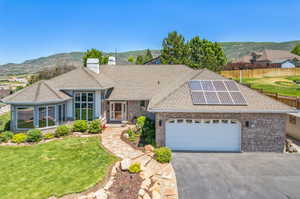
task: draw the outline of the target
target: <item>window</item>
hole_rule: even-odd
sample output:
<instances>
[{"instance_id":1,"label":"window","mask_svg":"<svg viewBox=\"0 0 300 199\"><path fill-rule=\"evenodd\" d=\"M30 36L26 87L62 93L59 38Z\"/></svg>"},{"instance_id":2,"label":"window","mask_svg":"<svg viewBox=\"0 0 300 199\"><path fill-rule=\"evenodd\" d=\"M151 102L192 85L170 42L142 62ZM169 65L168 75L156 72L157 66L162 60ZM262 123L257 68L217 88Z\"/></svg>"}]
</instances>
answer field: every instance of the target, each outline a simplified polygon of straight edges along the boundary
<instances>
[{"instance_id":1,"label":"window","mask_svg":"<svg viewBox=\"0 0 300 199\"><path fill-rule=\"evenodd\" d=\"M75 113L75 120L89 120L89 121L93 120L94 116L94 93L92 92L76 92L75 95L75 109L74 107Z\"/></svg>"},{"instance_id":2,"label":"window","mask_svg":"<svg viewBox=\"0 0 300 199\"><path fill-rule=\"evenodd\" d=\"M34 128L34 107L20 107L16 109L17 124L17 128L20 129L25 129Z\"/></svg>"},{"instance_id":3,"label":"window","mask_svg":"<svg viewBox=\"0 0 300 199\"><path fill-rule=\"evenodd\" d=\"M141 101L140 102L140 106L142 110L146 110L146 102L147 101L143 100Z\"/></svg>"},{"instance_id":4,"label":"window","mask_svg":"<svg viewBox=\"0 0 300 199\"><path fill-rule=\"evenodd\" d=\"M296 116L292 115L289 115L289 122L292 124L296 124Z\"/></svg>"},{"instance_id":5,"label":"window","mask_svg":"<svg viewBox=\"0 0 300 199\"><path fill-rule=\"evenodd\" d=\"M53 105L51 106L47 106L39 107L38 110L38 119L39 117L38 126L40 128L49 127L51 126L55 126L56 124L55 110L55 106Z\"/></svg>"},{"instance_id":6,"label":"window","mask_svg":"<svg viewBox=\"0 0 300 199\"><path fill-rule=\"evenodd\" d=\"M58 120L60 124L64 122L65 120L66 122L66 105L64 104L60 105L58 105Z\"/></svg>"}]
</instances>

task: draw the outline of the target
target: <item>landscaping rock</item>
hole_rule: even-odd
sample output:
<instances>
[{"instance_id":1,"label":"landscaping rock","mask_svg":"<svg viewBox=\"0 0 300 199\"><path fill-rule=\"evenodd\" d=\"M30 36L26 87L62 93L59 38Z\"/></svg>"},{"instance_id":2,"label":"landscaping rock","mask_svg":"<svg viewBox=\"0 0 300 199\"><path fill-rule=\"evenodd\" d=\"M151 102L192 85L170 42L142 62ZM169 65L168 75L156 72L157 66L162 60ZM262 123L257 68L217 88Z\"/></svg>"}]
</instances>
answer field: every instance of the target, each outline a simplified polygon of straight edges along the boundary
<instances>
[{"instance_id":1,"label":"landscaping rock","mask_svg":"<svg viewBox=\"0 0 300 199\"><path fill-rule=\"evenodd\" d=\"M148 193L145 193L144 197L143 195L143 199L151 199L151 198Z\"/></svg>"},{"instance_id":2,"label":"landscaping rock","mask_svg":"<svg viewBox=\"0 0 300 199\"><path fill-rule=\"evenodd\" d=\"M108 197L108 196L104 189L102 189L98 190L98 191L94 193L94 195L96 198L97 199L107 199Z\"/></svg>"},{"instance_id":3,"label":"landscaping rock","mask_svg":"<svg viewBox=\"0 0 300 199\"><path fill-rule=\"evenodd\" d=\"M166 190L165 188L164 195L167 196L171 196L176 195L176 191L174 189L168 188Z\"/></svg>"},{"instance_id":4,"label":"landscaping rock","mask_svg":"<svg viewBox=\"0 0 300 199\"><path fill-rule=\"evenodd\" d=\"M152 199L161 199L161 196L159 191L153 190L151 194L152 195Z\"/></svg>"},{"instance_id":5,"label":"landscaping rock","mask_svg":"<svg viewBox=\"0 0 300 199\"><path fill-rule=\"evenodd\" d=\"M131 160L129 159L125 159L121 161L121 170L128 170L131 164Z\"/></svg>"},{"instance_id":6,"label":"landscaping rock","mask_svg":"<svg viewBox=\"0 0 300 199\"><path fill-rule=\"evenodd\" d=\"M144 148L146 152L153 152L154 151L154 147L151 145L146 145Z\"/></svg>"},{"instance_id":7,"label":"landscaping rock","mask_svg":"<svg viewBox=\"0 0 300 199\"><path fill-rule=\"evenodd\" d=\"M141 187L144 189L148 189L151 184L151 180L148 178L146 179L142 182L142 183Z\"/></svg>"},{"instance_id":8,"label":"landscaping rock","mask_svg":"<svg viewBox=\"0 0 300 199\"><path fill-rule=\"evenodd\" d=\"M144 196L146 192L145 191L143 188L141 188L138 193L139 196Z\"/></svg>"},{"instance_id":9,"label":"landscaping rock","mask_svg":"<svg viewBox=\"0 0 300 199\"><path fill-rule=\"evenodd\" d=\"M129 137L128 133L124 133L123 135L127 140Z\"/></svg>"}]
</instances>

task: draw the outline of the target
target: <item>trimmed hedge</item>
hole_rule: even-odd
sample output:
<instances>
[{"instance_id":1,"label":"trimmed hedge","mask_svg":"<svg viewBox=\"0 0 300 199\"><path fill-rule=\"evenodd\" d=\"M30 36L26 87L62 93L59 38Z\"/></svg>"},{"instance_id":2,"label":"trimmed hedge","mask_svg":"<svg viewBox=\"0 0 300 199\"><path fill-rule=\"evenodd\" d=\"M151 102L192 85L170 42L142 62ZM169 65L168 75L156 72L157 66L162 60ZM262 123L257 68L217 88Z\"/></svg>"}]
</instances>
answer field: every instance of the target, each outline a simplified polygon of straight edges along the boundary
<instances>
[{"instance_id":1,"label":"trimmed hedge","mask_svg":"<svg viewBox=\"0 0 300 199\"><path fill-rule=\"evenodd\" d=\"M3 142L8 142L11 138L12 140L12 138L14 134L14 133L9 131L5 131L1 133L0 134L0 143Z\"/></svg>"},{"instance_id":2,"label":"trimmed hedge","mask_svg":"<svg viewBox=\"0 0 300 199\"><path fill-rule=\"evenodd\" d=\"M83 120L76 120L75 122L74 120L73 127L73 132L86 132L88 128L88 125L87 121Z\"/></svg>"},{"instance_id":3,"label":"trimmed hedge","mask_svg":"<svg viewBox=\"0 0 300 199\"><path fill-rule=\"evenodd\" d=\"M18 143L24 143L26 141L27 137L28 136L24 133L17 133L19 134L15 134L12 138L12 142L20 144Z\"/></svg>"},{"instance_id":4,"label":"trimmed hedge","mask_svg":"<svg viewBox=\"0 0 300 199\"><path fill-rule=\"evenodd\" d=\"M62 126L58 126L55 131L55 137L59 137L68 135L70 133L70 129L69 127L65 125L60 125Z\"/></svg>"},{"instance_id":5,"label":"trimmed hedge","mask_svg":"<svg viewBox=\"0 0 300 199\"><path fill-rule=\"evenodd\" d=\"M142 170L141 169L140 163L134 163L129 167L128 171L131 173L138 173Z\"/></svg>"},{"instance_id":6,"label":"trimmed hedge","mask_svg":"<svg viewBox=\"0 0 300 199\"><path fill-rule=\"evenodd\" d=\"M94 120L90 122L88 126L88 132L92 134L94 134L101 133L102 131L102 124L100 120Z\"/></svg>"},{"instance_id":7,"label":"trimmed hedge","mask_svg":"<svg viewBox=\"0 0 300 199\"><path fill-rule=\"evenodd\" d=\"M167 163L171 161L172 159L172 153L170 149L166 147L161 147L154 150L155 156L155 158L158 162L163 163Z\"/></svg>"},{"instance_id":8,"label":"trimmed hedge","mask_svg":"<svg viewBox=\"0 0 300 199\"><path fill-rule=\"evenodd\" d=\"M38 129L31 129L27 131L27 137L26 141L29 142L37 142L41 141L43 136L42 135L41 131Z\"/></svg>"}]
</instances>

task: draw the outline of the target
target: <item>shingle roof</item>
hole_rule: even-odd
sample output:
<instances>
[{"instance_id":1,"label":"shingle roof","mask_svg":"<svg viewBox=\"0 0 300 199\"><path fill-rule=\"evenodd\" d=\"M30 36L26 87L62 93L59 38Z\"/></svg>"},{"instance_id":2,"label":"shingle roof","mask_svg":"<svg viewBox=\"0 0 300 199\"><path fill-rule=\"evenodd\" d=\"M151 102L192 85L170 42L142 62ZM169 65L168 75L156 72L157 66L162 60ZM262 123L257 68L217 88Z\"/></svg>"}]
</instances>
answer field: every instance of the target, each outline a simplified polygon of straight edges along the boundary
<instances>
[{"instance_id":1,"label":"shingle roof","mask_svg":"<svg viewBox=\"0 0 300 199\"><path fill-rule=\"evenodd\" d=\"M62 102L67 100L72 99L72 98L63 92L55 89L50 86L47 81L40 81L15 93L1 100L4 101L2 102L13 104L32 104L51 103Z\"/></svg>"},{"instance_id":2,"label":"shingle roof","mask_svg":"<svg viewBox=\"0 0 300 199\"><path fill-rule=\"evenodd\" d=\"M117 65L115 66L101 66L100 72L104 75L109 76L115 83L113 90L110 96L109 95L109 100L148 100L152 98L159 90L161 88L178 81L185 74L193 72L192 68L182 65Z\"/></svg>"},{"instance_id":3,"label":"shingle roof","mask_svg":"<svg viewBox=\"0 0 300 199\"><path fill-rule=\"evenodd\" d=\"M273 63L280 63L284 60L291 60L295 59L300 60L300 56L294 54L288 51L280 50L272 50L266 49L260 52L254 52L252 53L258 55L256 59L258 61L269 61ZM248 55L246 55L239 58L235 61L234 62L250 63L250 61L252 58L252 56Z\"/></svg>"},{"instance_id":4,"label":"shingle roof","mask_svg":"<svg viewBox=\"0 0 300 199\"><path fill-rule=\"evenodd\" d=\"M160 112L169 111L192 112L253 112L251 111L260 112L280 112L293 111L293 108L275 100L251 89L242 85L239 85L241 91L246 99L248 106L240 106L204 105L193 105L187 81L186 81L177 88L173 88L173 90L165 97L161 97L160 100L156 100L156 102L151 102L148 108L151 111L156 111ZM203 70L190 79L197 80L205 80L226 79L219 75L208 70Z\"/></svg>"}]
</instances>

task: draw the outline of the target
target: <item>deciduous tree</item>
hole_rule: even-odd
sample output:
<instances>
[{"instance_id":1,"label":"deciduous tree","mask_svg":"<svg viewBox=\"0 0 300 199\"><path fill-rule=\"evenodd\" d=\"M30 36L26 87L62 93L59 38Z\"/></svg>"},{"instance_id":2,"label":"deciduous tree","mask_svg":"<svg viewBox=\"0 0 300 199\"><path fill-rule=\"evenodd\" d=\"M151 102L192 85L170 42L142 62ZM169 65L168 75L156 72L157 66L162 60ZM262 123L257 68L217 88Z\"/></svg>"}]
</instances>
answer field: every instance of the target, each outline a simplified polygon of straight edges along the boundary
<instances>
[{"instance_id":1,"label":"deciduous tree","mask_svg":"<svg viewBox=\"0 0 300 199\"><path fill-rule=\"evenodd\" d=\"M108 62L108 57L103 55L104 54L100 51L94 48L91 49L86 51L83 56L83 63L86 68L86 63L88 58L97 58L99 59L99 63L102 64L107 64Z\"/></svg>"},{"instance_id":2,"label":"deciduous tree","mask_svg":"<svg viewBox=\"0 0 300 199\"><path fill-rule=\"evenodd\" d=\"M294 48L292 49L291 53L295 54L299 56L300 56L300 44L296 44Z\"/></svg>"}]
</instances>

